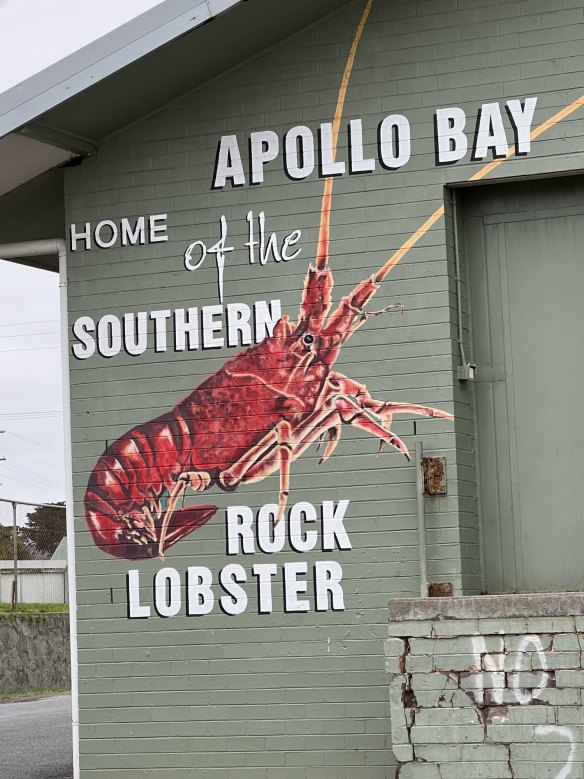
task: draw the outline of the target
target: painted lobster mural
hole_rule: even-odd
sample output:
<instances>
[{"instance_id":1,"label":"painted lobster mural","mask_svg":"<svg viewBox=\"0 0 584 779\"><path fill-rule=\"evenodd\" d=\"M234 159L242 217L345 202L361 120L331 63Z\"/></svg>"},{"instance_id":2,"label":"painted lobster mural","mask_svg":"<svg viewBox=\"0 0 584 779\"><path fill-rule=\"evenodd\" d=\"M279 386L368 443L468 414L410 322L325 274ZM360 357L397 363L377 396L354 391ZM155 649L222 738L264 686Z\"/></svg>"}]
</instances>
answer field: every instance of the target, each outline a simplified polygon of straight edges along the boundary
<instances>
[{"instance_id":1,"label":"painted lobster mural","mask_svg":"<svg viewBox=\"0 0 584 779\"><path fill-rule=\"evenodd\" d=\"M218 511L215 505L181 506L188 487L200 494L214 487L229 491L279 472L278 521L284 516L290 485L290 465L314 443L326 441L321 464L333 454L345 425L353 425L409 457L406 445L390 428L394 414L413 414L452 420L451 414L426 406L379 400L371 397L366 387L334 369L334 365L348 339L371 318L396 306L377 311L364 310L399 257L395 256L372 276L363 280L332 310L333 277L328 265L329 228L333 178L325 180L318 245L314 265L308 268L296 322L285 315L277 322L271 336L233 357L169 411L148 422L135 427L108 446L90 475L85 497L85 515L93 539L103 552L128 560L163 556L167 549L208 521ZM334 154L336 149L344 98L355 53L372 1L368 1L346 64L333 125Z\"/></svg>"}]
</instances>

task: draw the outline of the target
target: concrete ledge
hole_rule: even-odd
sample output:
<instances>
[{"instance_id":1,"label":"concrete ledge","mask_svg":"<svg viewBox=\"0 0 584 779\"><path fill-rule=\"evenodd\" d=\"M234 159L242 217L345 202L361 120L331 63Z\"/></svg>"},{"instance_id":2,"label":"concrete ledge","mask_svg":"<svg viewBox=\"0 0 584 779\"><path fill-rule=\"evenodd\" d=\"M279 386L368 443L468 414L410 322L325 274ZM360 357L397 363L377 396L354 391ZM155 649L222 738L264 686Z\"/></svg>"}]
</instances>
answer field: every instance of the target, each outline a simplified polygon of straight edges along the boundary
<instances>
[{"instance_id":1,"label":"concrete ledge","mask_svg":"<svg viewBox=\"0 0 584 779\"><path fill-rule=\"evenodd\" d=\"M467 619L529 617L546 617L579 616L584 615L584 593L571 593L520 594L442 598L410 598L389 600L389 621L394 622L418 620Z\"/></svg>"}]
</instances>

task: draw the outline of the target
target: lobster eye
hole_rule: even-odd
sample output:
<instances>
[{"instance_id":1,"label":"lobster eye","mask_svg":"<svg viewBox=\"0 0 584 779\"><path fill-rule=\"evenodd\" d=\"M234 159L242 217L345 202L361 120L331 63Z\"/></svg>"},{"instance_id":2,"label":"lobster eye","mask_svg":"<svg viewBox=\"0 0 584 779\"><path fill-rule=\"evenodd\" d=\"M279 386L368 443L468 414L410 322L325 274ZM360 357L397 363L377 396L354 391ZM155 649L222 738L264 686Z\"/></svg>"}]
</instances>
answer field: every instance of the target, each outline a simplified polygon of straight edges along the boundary
<instances>
[{"instance_id":1,"label":"lobster eye","mask_svg":"<svg viewBox=\"0 0 584 779\"><path fill-rule=\"evenodd\" d=\"M309 334L305 334L303 338L303 342L306 344L310 344L314 343L314 337L312 334L308 333Z\"/></svg>"}]
</instances>

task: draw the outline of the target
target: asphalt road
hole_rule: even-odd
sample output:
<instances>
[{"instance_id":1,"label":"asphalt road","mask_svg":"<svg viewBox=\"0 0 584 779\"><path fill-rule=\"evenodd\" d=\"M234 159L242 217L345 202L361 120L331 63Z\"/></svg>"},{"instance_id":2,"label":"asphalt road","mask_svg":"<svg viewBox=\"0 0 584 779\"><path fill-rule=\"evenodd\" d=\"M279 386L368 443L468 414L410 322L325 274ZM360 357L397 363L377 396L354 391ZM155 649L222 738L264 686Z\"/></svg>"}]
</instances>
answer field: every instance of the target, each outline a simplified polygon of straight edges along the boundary
<instances>
[{"instance_id":1,"label":"asphalt road","mask_svg":"<svg viewBox=\"0 0 584 779\"><path fill-rule=\"evenodd\" d=\"M0 779L71 779L73 772L72 763L71 708L71 696L64 695L33 701L0 704Z\"/></svg>"}]
</instances>

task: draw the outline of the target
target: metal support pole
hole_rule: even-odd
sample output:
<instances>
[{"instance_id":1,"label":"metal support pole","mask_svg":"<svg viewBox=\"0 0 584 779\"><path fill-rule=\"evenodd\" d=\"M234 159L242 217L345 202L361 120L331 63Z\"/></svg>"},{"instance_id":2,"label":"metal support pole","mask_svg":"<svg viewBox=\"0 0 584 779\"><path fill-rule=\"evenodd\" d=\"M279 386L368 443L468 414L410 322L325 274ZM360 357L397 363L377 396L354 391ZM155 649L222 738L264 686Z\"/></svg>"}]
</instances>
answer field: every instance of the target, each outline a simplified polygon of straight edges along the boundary
<instances>
[{"instance_id":1,"label":"metal support pole","mask_svg":"<svg viewBox=\"0 0 584 779\"><path fill-rule=\"evenodd\" d=\"M13 512L13 556L14 568L12 588L12 609L15 610L17 605L18 596L17 595L18 572L17 549L17 504L13 500L12 504Z\"/></svg>"},{"instance_id":2,"label":"metal support pole","mask_svg":"<svg viewBox=\"0 0 584 779\"><path fill-rule=\"evenodd\" d=\"M420 568L420 587L421 597L428 598L427 550L426 533L426 523L424 497L424 487L422 466L423 454L423 445L421 441L417 441L415 447L416 482L419 546Z\"/></svg>"}]
</instances>

